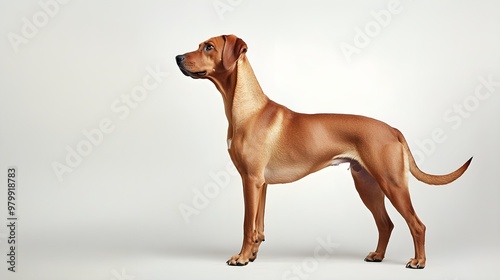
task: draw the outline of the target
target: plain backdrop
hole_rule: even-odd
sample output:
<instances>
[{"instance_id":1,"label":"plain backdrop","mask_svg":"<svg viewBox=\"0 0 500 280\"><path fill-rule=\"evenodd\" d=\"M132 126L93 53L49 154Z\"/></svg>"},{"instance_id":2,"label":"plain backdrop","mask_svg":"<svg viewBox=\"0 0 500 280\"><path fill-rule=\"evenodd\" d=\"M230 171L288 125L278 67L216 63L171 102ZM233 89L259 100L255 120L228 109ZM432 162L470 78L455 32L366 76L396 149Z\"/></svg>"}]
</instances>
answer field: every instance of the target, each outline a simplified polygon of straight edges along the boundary
<instances>
[{"instance_id":1,"label":"plain backdrop","mask_svg":"<svg viewBox=\"0 0 500 280\"><path fill-rule=\"evenodd\" d=\"M367 279L499 279L497 256L500 246L500 189L496 178L500 155L500 5L498 1L260 1L232 0L174 1L69 1L0 1L0 183L0 273L2 279ZM415 210L427 227L427 268L418 272L403 268L414 251L407 224L388 202L388 210L396 226L384 262L376 264L362 262L367 253L376 249L377 233L373 219L357 195L347 165L327 168L292 184L269 187L266 218L266 238L256 262L242 268L226 267L225 261L240 250L242 237L243 201L240 177L233 172L226 148L226 122L221 96L209 81L186 78L176 67L174 56L196 49L200 42L220 34L236 34L248 44L247 55L267 96L299 112L329 112L361 114L377 118L403 131L423 171L438 174L453 171L473 155L472 165L462 177L448 186L429 186L410 178L410 189ZM18 167L17 204L17 273L7 272L7 167ZM327 239L332 249L320 258L314 255L315 249Z\"/></svg>"}]
</instances>

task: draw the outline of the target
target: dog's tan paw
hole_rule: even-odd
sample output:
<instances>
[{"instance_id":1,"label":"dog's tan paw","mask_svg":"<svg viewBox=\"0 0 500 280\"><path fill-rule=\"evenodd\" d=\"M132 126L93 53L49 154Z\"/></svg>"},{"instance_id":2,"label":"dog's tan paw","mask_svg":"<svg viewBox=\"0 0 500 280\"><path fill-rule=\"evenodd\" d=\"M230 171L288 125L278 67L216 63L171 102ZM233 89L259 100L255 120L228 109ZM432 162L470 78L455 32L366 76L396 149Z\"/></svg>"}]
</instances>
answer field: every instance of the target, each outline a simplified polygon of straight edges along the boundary
<instances>
[{"instance_id":1,"label":"dog's tan paw","mask_svg":"<svg viewBox=\"0 0 500 280\"><path fill-rule=\"evenodd\" d=\"M247 259L243 258L238 254L239 255L232 256L226 263L231 266L244 266L248 264L251 261L255 260L256 259L250 260L251 259L245 258Z\"/></svg>"},{"instance_id":2,"label":"dog's tan paw","mask_svg":"<svg viewBox=\"0 0 500 280\"><path fill-rule=\"evenodd\" d=\"M425 259L417 259L411 258L409 262L407 263L406 268L415 269L421 269L425 268Z\"/></svg>"},{"instance_id":3,"label":"dog's tan paw","mask_svg":"<svg viewBox=\"0 0 500 280\"><path fill-rule=\"evenodd\" d=\"M364 259L364 261L369 262L380 262L384 259L384 255L380 253L374 252L370 252L368 256Z\"/></svg>"}]
</instances>

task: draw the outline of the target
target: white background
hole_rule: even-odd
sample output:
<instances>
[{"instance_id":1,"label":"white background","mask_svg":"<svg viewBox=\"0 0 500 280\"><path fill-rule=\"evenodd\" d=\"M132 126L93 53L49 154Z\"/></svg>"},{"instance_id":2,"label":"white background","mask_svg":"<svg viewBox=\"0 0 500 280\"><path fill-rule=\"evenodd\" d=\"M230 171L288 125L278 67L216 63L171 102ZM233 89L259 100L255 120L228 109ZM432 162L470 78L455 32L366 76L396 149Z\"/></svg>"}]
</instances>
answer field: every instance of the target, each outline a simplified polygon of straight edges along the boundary
<instances>
[{"instance_id":1,"label":"white background","mask_svg":"<svg viewBox=\"0 0 500 280\"><path fill-rule=\"evenodd\" d=\"M33 1L1 1L0 8L0 153L0 253L0 274L3 279L364 279L497 279L500 224L500 190L498 184L500 130L500 6L498 1L238 1L234 0L178 1L74 1L50 6L51 16L41 7L50 0ZM410 186L415 209L427 228L427 268L419 272L403 268L413 253L412 239L404 220L388 205L395 227L384 263L376 264L362 262L367 253L375 249L377 234L373 219L357 195L346 165L325 169L298 182L269 187L266 220L266 238L256 262L242 268L228 267L224 262L239 251L242 237L243 201L239 177L226 170L230 162L225 143L226 123L221 98L211 82L187 78L175 67L175 55L194 50L200 42L213 36L233 33L245 40L249 48L247 55L267 96L297 111L355 113L380 119L403 131L423 170L435 174L451 172L473 155L474 161L464 176L448 186L432 187L411 179ZM7 167L18 167L18 260L16 273L7 272ZM67 165L68 151L89 142L82 132L98 129L101 121L110 121L113 128L60 180L53 168L54 162ZM151 69L166 73L127 116L113 109L150 75ZM313 257L320 238L336 243L335 250L322 258ZM340 46L347 44L355 47L367 27L370 34L355 54L346 55ZM498 83L479 98L473 94L483 78ZM374 18L390 5L398 8L382 26ZM181 207L193 207L197 214L182 216ZM436 131L442 131L438 142L429 140ZM39 24L30 30L27 22ZM304 274L294 274L294 267ZM465 108L461 115L457 106Z\"/></svg>"}]
</instances>

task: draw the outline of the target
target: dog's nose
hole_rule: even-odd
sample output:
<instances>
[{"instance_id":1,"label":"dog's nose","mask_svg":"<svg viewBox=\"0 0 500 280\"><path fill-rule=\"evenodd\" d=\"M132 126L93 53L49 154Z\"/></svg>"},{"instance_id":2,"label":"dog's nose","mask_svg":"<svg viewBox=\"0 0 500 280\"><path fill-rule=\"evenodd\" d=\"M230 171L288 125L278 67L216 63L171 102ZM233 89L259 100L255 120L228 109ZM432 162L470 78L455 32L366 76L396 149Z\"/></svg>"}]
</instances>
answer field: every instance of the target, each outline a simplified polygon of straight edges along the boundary
<instances>
[{"instance_id":1,"label":"dog's nose","mask_svg":"<svg viewBox=\"0 0 500 280\"><path fill-rule=\"evenodd\" d=\"M185 58L185 56L183 55L177 55L176 57L176 61L179 66L183 61Z\"/></svg>"}]
</instances>

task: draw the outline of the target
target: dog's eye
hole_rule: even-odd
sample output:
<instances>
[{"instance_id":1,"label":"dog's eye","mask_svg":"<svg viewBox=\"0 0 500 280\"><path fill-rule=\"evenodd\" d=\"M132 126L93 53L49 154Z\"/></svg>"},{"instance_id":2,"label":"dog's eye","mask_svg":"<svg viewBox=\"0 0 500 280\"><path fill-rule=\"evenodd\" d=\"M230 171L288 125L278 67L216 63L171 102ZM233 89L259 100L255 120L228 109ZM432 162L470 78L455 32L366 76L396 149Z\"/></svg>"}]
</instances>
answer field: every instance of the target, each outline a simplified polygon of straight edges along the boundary
<instances>
[{"instance_id":1,"label":"dog's eye","mask_svg":"<svg viewBox=\"0 0 500 280\"><path fill-rule=\"evenodd\" d=\"M214 49L214 46L210 44L206 44L204 48L205 51L210 51Z\"/></svg>"}]
</instances>

